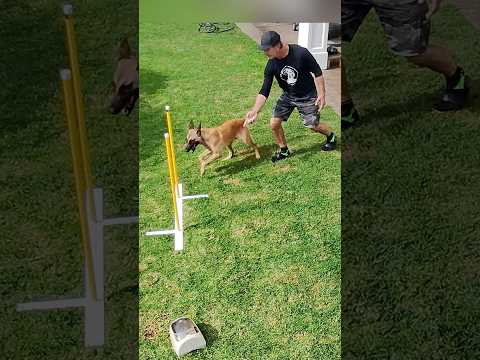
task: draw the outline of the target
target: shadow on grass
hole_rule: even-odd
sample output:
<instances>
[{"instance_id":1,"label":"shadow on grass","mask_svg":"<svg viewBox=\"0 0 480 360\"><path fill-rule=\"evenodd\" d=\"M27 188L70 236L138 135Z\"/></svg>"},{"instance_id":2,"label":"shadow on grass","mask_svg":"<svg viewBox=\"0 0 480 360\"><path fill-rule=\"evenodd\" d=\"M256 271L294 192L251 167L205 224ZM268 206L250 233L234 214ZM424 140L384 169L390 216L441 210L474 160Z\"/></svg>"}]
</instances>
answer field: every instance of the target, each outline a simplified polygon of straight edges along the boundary
<instances>
[{"instance_id":1,"label":"shadow on grass","mask_svg":"<svg viewBox=\"0 0 480 360\"><path fill-rule=\"evenodd\" d=\"M398 119L398 115L408 113L408 123L412 123L420 116L428 112L432 111L432 105L438 101L440 94L438 90L434 90L430 92L426 92L407 98L406 101L401 101L393 103L391 102L382 104L374 109L365 109L362 115L360 113L362 125L372 124L376 123L381 118L383 121L393 119ZM401 125L408 125L404 120Z\"/></svg>"},{"instance_id":2,"label":"shadow on grass","mask_svg":"<svg viewBox=\"0 0 480 360\"><path fill-rule=\"evenodd\" d=\"M277 148L275 144L265 145L260 147L261 159L257 160L253 155L253 153L242 152L239 154L242 158L237 161L228 164L214 169L214 170L222 175L233 175L246 170L265 164L266 162L271 163L271 157ZM321 151L321 146L326 142L320 142L306 147L304 147L292 152L292 157L298 157L305 160ZM341 142L339 141L337 149L333 151L338 152L341 148Z\"/></svg>"},{"instance_id":3,"label":"shadow on grass","mask_svg":"<svg viewBox=\"0 0 480 360\"><path fill-rule=\"evenodd\" d=\"M470 82L471 89L469 99L467 104L467 108L472 110L473 111L480 111L480 78L478 79L472 79Z\"/></svg>"},{"instance_id":4,"label":"shadow on grass","mask_svg":"<svg viewBox=\"0 0 480 360\"><path fill-rule=\"evenodd\" d=\"M303 159L301 160L305 160L314 155L322 151L321 148L325 143L325 141L317 144L313 144L307 147L303 147L299 149L293 153L293 156L298 157ZM341 146L342 146L341 142L337 139L337 146L336 150L331 151L332 153L341 151Z\"/></svg>"},{"instance_id":5,"label":"shadow on grass","mask_svg":"<svg viewBox=\"0 0 480 360\"><path fill-rule=\"evenodd\" d=\"M361 115L361 126L372 124L379 125L384 125L382 124L376 124L377 120L380 119L386 120L395 119L395 126L406 126L413 123L424 114L432 111L432 106L440 99L442 89L436 89L429 92L424 92L408 98L406 101L395 103L386 103L374 109L365 109ZM480 97L480 79L471 80L471 91L466 106L466 110L475 111L480 110L480 103L478 100ZM407 120L398 120L398 115L407 113L409 115Z\"/></svg>"},{"instance_id":6,"label":"shadow on grass","mask_svg":"<svg viewBox=\"0 0 480 360\"><path fill-rule=\"evenodd\" d=\"M274 149L276 147L272 144L267 145L263 145L259 147L261 157L260 159L256 159L253 152L248 149L240 151L235 153L235 157L226 165L215 168L213 169L217 172L221 172L222 175L231 175L236 174L247 169L254 168L263 164L267 161L269 161L269 151ZM232 160L238 158L238 161ZM207 169L208 172L208 166Z\"/></svg>"},{"instance_id":7,"label":"shadow on grass","mask_svg":"<svg viewBox=\"0 0 480 360\"><path fill-rule=\"evenodd\" d=\"M208 324L204 323L200 323L199 322L198 327L204 336L207 344L207 346L211 346L218 338L218 331L212 326Z\"/></svg>"},{"instance_id":8,"label":"shadow on grass","mask_svg":"<svg viewBox=\"0 0 480 360\"><path fill-rule=\"evenodd\" d=\"M140 85L141 93L145 95L151 95L155 93L159 90L167 88L168 77L161 73L152 71L148 69L142 68L140 66Z\"/></svg>"}]
</instances>

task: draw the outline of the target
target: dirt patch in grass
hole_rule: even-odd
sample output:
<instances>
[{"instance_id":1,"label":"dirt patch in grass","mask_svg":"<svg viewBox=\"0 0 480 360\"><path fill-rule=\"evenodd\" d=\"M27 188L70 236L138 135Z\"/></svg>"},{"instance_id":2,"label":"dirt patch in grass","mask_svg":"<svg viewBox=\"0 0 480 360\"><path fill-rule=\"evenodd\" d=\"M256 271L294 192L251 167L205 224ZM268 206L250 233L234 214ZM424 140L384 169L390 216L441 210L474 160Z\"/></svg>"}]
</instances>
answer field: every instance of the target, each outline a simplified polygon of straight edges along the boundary
<instances>
[{"instance_id":1,"label":"dirt patch in grass","mask_svg":"<svg viewBox=\"0 0 480 360\"><path fill-rule=\"evenodd\" d=\"M146 274L142 276L141 282L141 286L147 288L151 287L158 283L159 279L160 281L160 276L159 274L154 272L149 272L151 273L146 273Z\"/></svg>"},{"instance_id":2,"label":"dirt patch in grass","mask_svg":"<svg viewBox=\"0 0 480 360\"><path fill-rule=\"evenodd\" d=\"M238 186L241 185L241 180L237 178L232 178L228 179L225 179L224 182L226 184Z\"/></svg>"},{"instance_id":3,"label":"dirt patch in grass","mask_svg":"<svg viewBox=\"0 0 480 360\"><path fill-rule=\"evenodd\" d=\"M239 227L237 227L232 230L232 235L236 237L242 237L247 235L251 233L251 230L245 227L241 226Z\"/></svg>"},{"instance_id":4,"label":"dirt patch in grass","mask_svg":"<svg viewBox=\"0 0 480 360\"><path fill-rule=\"evenodd\" d=\"M154 320L150 320L144 325L143 332L143 336L145 340L149 340L150 341L154 340L158 337L160 330L157 322L153 321Z\"/></svg>"},{"instance_id":5,"label":"dirt patch in grass","mask_svg":"<svg viewBox=\"0 0 480 360\"><path fill-rule=\"evenodd\" d=\"M273 166L272 165L272 169L268 172L271 174L277 174L286 173L292 171L296 169L297 168L290 164L285 164L279 165L281 164Z\"/></svg>"}]
</instances>

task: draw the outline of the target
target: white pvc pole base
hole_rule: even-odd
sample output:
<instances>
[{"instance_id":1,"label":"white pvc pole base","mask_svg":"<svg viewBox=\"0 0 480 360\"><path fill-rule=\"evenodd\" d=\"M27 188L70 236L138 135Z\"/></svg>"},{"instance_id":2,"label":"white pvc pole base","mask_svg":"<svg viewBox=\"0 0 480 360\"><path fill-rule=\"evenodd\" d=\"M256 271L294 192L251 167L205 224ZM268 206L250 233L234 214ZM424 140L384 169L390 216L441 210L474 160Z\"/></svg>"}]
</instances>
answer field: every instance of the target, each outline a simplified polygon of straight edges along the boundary
<instances>
[{"instance_id":1,"label":"white pvc pole base","mask_svg":"<svg viewBox=\"0 0 480 360\"><path fill-rule=\"evenodd\" d=\"M132 217L122 217L118 218L104 219L103 222L104 226L114 225L129 224L134 223L138 223L138 217L134 216Z\"/></svg>"},{"instance_id":2,"label":"white pvc pole base","mask_svg":"<svg viewBox=\"0 0 480 360\"><path fill-rule=\"evenodd\" d=\"M93 221L93 214L89 205L87 193L84 197L85 207L87 212L88 228L90 237L93 260L92 258L95 276L97 298L95 300L91 293L88 273L88 269L84 264L84 297L80 298L66 299L56 299L48 301L41 301L17 304L16 308L18 312L38 310L53 310L84 307L84 341L86 347L99 347L104 345L105 339L105 331L104 290L104 237L103 230L104 226L113 225L128 224L138 222L138 217L123 217L103 220L103 191L100 187L93 190L95 206L95 210L98 219L102 219L99 221Z\"/></svg>"},{"instance_id":3,"label":"white pvc pole base","mask_svg":"<svg viewBox=\"0 0 480 360\"><path fill-rule=\"evenodd\" d=\"M17 304L16 309L20 312L24 311L37 310L47 310L68 308L83 307L85 306L85 298L74 298L72 299L66 299L60 300L60 299L48 301L41 301L26 303Z\"/></svg>"},{"instance_id":4,"label":"white pvc pole base","mask_svg":"<svg viewBox=\"0 0 480 360\"><path fill-rule=\"evenodd\" d=\"M202 195L197 195L183 196L182 199L184 200L188 200L202 198L208 198L208 195L204 194Z\"/></svg>"},{"instance_id":5,"label":"white pvc pole base","mask_svg":"<svg viewBox=\"0 0 480 360\"><path fill-rule=\"evenodd\" d=\"M157 236L170 235L174 235L176 231L177 230L159 230L157 231L150 231L145 233L146 236Z\"/></svg>"},{"instance_id":6,"label":"white pvc pole base","mask_svg":"<svg viewBox=\"0 0 480 360\"><path fill-rule=\"evenodd\" d=\"M153 231L149 231L144 234L147 236L167 236L174 235L174 252L182 251L184 248L184 242L183 219L183 201L201 198L206 198L210 197L206 194L198 195L183 196L183 184L179 183L176 192L176 201L178 213L179 223L178 228L175 224L174 229L161 230ZM174 224L176 223L174 217Z\"/></svg>"},{"instance_id":7,"label":"white pvc pole base","mask_svg":"<svg viewBox=\"0 0 480 360\"><path fill-rule=\"evenodd\" d=\"M84 317L84 334L86 347L98 347L104 345L104 253L103 214L103 193L102 189L94 189L94 202L97 218L102 220L98 222L89 220L95 215L90 212L91 208L88 202L88 196L85 196L90 236L92 248L93 264L96 287L97 300L93 298L88 281L89 278L88 269L85 265L84 281L85 287L85 301L86 303Z\"/></svg>"}]
</instances>

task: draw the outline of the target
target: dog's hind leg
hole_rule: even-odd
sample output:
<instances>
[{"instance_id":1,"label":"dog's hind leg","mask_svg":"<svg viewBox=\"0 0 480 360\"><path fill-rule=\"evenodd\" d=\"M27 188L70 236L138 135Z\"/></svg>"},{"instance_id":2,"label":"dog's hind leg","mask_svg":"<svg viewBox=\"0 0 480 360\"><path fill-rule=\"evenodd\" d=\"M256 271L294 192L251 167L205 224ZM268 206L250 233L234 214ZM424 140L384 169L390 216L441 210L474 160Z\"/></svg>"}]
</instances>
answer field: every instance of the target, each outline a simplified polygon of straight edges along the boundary
<instances>
[{"instance_id":1,"label":"dog's hind leg","mask_svg":"<svg viewBox=\"0 0 480 360\"><path fill-rule=\"evenodd\" d=\"M238 138L243 142L253 148L255 152L255 155L256 159L260 159L260 154L258 146L254 143L250 135L250 133L248 129L247 128L243 128L241 132L239 133Z\"/></svg>"},{"instance_id":2,"label":"dog's hind leg","mask_svg":"<svg viewBox=\"0 0 480 360\"><path fill-rule=\"evenodd\" d=\"M231 144L227 146L228 150L228 154L226 158L225 156L225 158L221 160L223 161L230 160L234 155L234 151Z\"/></svg>"}]
</instances>

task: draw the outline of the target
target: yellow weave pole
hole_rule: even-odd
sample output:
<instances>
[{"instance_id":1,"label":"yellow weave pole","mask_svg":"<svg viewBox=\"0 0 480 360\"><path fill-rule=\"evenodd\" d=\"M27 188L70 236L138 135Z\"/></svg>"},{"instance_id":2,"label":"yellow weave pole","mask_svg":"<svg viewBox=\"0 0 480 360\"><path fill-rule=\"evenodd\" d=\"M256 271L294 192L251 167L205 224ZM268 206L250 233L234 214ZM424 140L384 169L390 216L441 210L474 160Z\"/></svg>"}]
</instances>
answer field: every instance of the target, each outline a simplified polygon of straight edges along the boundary
<instances>
[{"instance_id":1,"label":"yellow weave pole","mask_svg":"<svg viewBox=\"0 0 480 360\"><path fill-rule=\"evenodd\" d=\"M62 69L60 73L64 98L65 115L67 120L74 173L75 180L75 184L79 213L81 236L82 245L85 262L88 270L88 275L89 285L93 298L97 300L96 286L94 272L92 251L90 242L88 224L86 216L86 211L84 199L85 183L84 175L82 169L82 162L76 117L76 113L72 80L71 71L67 69Z\"/></svg>"},{"instance_id":2,"label":"yellow weave pole","mask_svg":"<svg viewBox=\"0 0 480 360\"><path fill-rule=\"evenodd\" d=\"M177 187L174 179L173 170L174 167L172 155L171 140L169 134L165 134L165 140L167 155L167 159L169 174L172 203L174 211L175 219L175 228L179 230L179 220L177 204Z\"/></svg>"},{"instance_id":3,"label":"yellow weave pole","mask_svg":"<svg viewBox=\"0 0 480 360\"><path fill-rule=\"evenodd\" d=\"M72 6L68 4L64 6L64 15L66 48L69 60L70 70L71 68L75 103L76 114L77 114L78 131L80 143L80 148L83 166L82 169L85 179L87 194L89 201L91 213L93 214L93 220L97 222L97 218L93 193L92 177L86 126L85 123L85 113L79 66L76 39L72 14L73 13Z\"/></svg>"},{"instance_id":4,"label":"yellow weave pole","mask_svg":"<svg viewBox=\"0 0 480 360\"><path fill-rule=\"evenodd\" d=\"M173 171L173 175L175 182L175 186L177 189L178 183L178 174L176 164L176 160L174 144L173 130L171 114L170 107L166 106L165 110L165 114L168 132L170 139L171 155L172 159Z\"/></svg>"}]
</instances>

